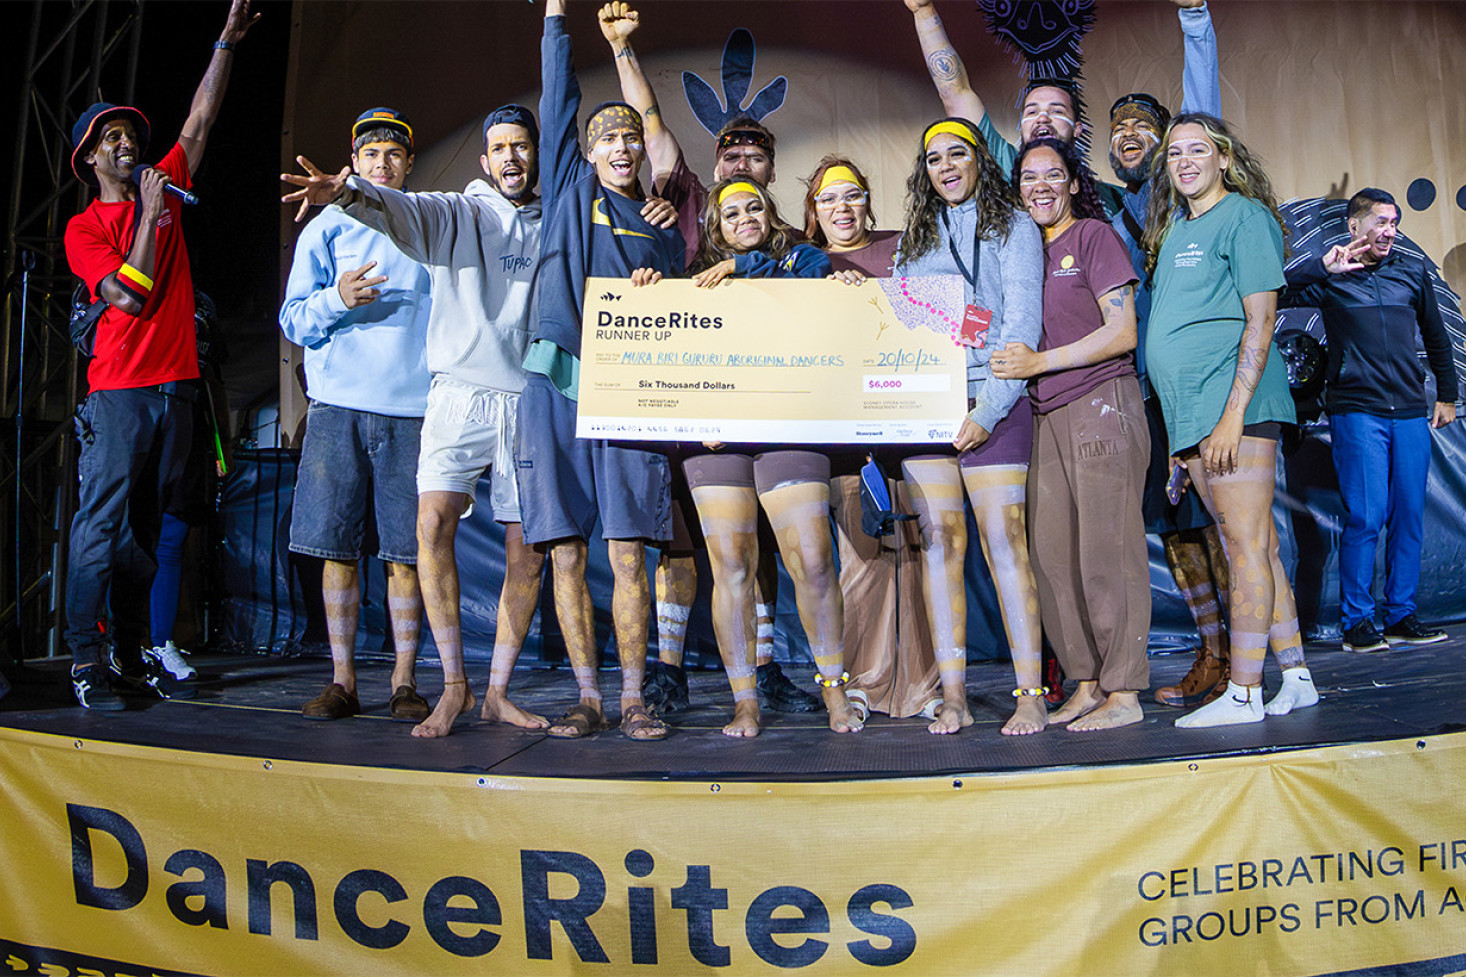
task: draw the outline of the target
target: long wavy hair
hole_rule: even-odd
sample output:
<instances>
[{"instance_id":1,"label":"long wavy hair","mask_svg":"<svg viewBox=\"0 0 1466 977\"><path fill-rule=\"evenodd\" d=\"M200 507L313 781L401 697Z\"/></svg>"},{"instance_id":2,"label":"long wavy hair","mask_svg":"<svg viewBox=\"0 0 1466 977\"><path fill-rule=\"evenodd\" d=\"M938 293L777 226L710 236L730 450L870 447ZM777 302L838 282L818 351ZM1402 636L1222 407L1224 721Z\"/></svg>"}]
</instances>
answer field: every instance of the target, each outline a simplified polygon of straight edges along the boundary
<instances>
[{"instance_id":1,"label":"long wavy hair","mask_svg":"<svg viewBox=\"0 0 1466 977\"><path fill-rule=\"evenodd\" d=\"M1288 228L1279 211L1274 191L1260 159L1239 140L1224 121L1205 113L1183 113L1172 118L1158 147L1150 181L1150 200L1142 246L1146 254L1146 273L1153 278L1162 243L1177 215L1184 212L1186 201L1171 181L1166 154L1174 132L1180 125L1197 124L1215 145L1218 153L1230 161L1229 166L1221 171L1224 188L1265 205L1278 223L1284 236L1286 261Z\"/></svg>"},{"instance_id":2,"label":"long wavy hair","mask_svg":"<svg viewBox=\"0 0 1466 977\"><path fill-rule=\"evenodd\" d=\"M819 222L815 200L820 184L828 170L835 166L843 166L850 169L868 195L866 206L866 230L873 228L876 223L870 191L870 182L860 168L848 158L833 153L823 157L805 183L806 189L804 200L804 234L806 239L820 248L826 248L829 243Z\"/></svg>"},{"instance_id":3,"label":"long wavy hair","mask_svg":"<svg viewBox=\"0 0 1466 977\"><path fill-rule=\"evenodd\" d=\"M728 185L735 183L745 183L754 189L770 219L770 235L758 249L767 252L770 257L777 260L787 255L795 245L802 242L802 236L798 230L782 220L772 199L765 188L745 177L735 177L716 182L709 190L703 217L701 240L689 272L696 273L742 252L726 240L722 233L719 196Z\"/></svg>"},{"instance_id":4,"label":"long wavy hair","mask_svg":"<svg viewBox=\"0 0 1466 977\"><path fill-rule=\"evenodd\" d=\"M1035 149L1048 148L1059 156L1071 180L1078 182L1078 193L1071 195L1071 210L1074 217L1108 221L1098 193L1095 177L1074 143L1065 143L1050 137L1044 137L1025 144L1015 161L1011 178L1014 190L1021 195L1019 188L1021 175L1025 159Z\"/></svg>"},{"instance_id":5,"label":"long wavy hair","mask_svg":"<svg viewBox=\"0 0 1466 977\"><path fill-rule=\"evenodd\" d=\"M1021 203L1007 177L994 160L980 131L971 121L955 117L946 120L960 123L972 131L978 142L962 141L972 147L978 170L977 187L973 195L977 208L977 239L1007 236ZM922 144L916 157L914 168L907 181L906 213L905 229L898 252L897 264L907 263L930 253L941 240L940 216L948 205L936 190L927 171L927 148Z\"/></svg>"}]
</instances>

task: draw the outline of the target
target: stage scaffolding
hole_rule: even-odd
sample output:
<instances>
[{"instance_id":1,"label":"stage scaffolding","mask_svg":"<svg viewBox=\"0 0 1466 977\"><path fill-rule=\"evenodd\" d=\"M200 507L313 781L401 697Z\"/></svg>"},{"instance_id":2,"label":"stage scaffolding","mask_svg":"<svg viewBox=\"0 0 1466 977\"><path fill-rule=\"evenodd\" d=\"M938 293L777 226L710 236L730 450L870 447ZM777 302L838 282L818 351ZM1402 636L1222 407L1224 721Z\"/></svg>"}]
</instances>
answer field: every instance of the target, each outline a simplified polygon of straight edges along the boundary
<instances>
[{"instance_id":1,"label":"stage scaffolding","mask_svg":"<svg viewBox=\"0 0 1466 977\"><path fill-rule=\"evenodd\" d=\"M71 125L87 106L100 99L130 105L133 100L142 28L143 0L34 0L22 27L26 34L24 70L15 120L13 164L7 218L3 361L0 366L0 402L4 415L5 443L0 455L0 538L11 540L0 563L0 656L15 660L66 655L63 633L64 586L69 528L76 501L76 449L71 420L78 399L79 363L68 333L70 298L76 282L65 261L62 238L67 220L85 206L88 194L69 169Z\"/></svg>"}]
</instances>

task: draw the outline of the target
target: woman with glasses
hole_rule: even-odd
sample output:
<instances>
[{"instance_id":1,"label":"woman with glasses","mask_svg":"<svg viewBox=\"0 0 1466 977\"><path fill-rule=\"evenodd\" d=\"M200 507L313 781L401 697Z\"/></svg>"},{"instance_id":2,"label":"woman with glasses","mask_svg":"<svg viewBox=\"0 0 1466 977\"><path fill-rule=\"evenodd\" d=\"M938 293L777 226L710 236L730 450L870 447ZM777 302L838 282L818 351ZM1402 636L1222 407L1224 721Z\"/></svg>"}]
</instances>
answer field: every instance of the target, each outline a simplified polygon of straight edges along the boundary
<instances>
[{"instance_id":1,"label":"woman with glasses","mask_svg":"<svg viewBox=\"0 0 1466 977\"><path fill-rule=\"evenodd\" d=\"M1294 408L1281 358L1271 354L1278 289L1284 287L1284 229L1268 177L1258 161L1220 119L1200 113L1184 113L1172 119L1161 145L1163 165L1155 170L1144 242L1153 295L1145 352L1149 377L1160 396L1175 464L1184 464L1193 486L1221 529L1231 582L1229 617L1231 675L1226 694L1176 721L1179 727L1201 727L1255 722L1318 702L1303 654L1293 593L1279 557L1279 543L1272 515L1277 443L1281 425L1296 423ZM1261 700L1262 663L1270 646L1284 673L1279 693L1264 706Z\"/></svg>"},{"instance_id":2,"label":"woman with glasses","mask_svg":"<svg viewBox=\"0 0 1466 977\"><path fill-rule=\"evenodd\" d=\"M1010 183L989 154L984 139L970 120L948 117L926 128L908 185L906 225L896 259L899 276L961 275L967 309L950 311L966 338L968 412L950 449L924 446L901 463L921 529L927 597L943 699L929 728L932 733L954 733L973 722L966 698L966 607L964 573L967 539L964 499L970 499L999 602L1017 677L1015 712L1001 731L1008 735L1036 733L1046 727L1047 711L1041 679L1039 607L1027 546L1025 487L1032 440L1032 414L1022 380L995 379L988 364L991 352L1015 341L1036 349L1041 335L1042 244L1038 228L1022 209Z\"/></svg>"},{"instance_id":3,"label":"woman with glasses","mask_svg":"<svg viewBox=\"0 0 1466 977\"><path fill-rule=\"evenodd\" d=\"M1149 685L1147 650L1151 603L1146 535L1141 502L1151 442L1133 356L1138 334L1133 292L1137 277L1124 243L1105 220L1092 175L1071 144L1044 137L1026 144L1015 164L1015 180L1024 205L1044 236L1043 337L1037 348L1011 341L992 355L993 376L1004 379L1027 379L1035 417L1034 444L1027 485L1032 556L1044 626L1066 675L1079 680L1078 688L1048 721L1076 731L1111 729L1142 721L1139 693Z\"/></svg>"},{"instance_id":4,"label":"woman with glasses","mask_svg":"<svg viewBox=\"0 0 1466 977\"><path fill-rule=\"evenodd\" d=\"M837 527L841 589L845 610L845 667L851 677L845 691L853 707L864 717L876 711L899 719L919 715L932 719L941 700L938 672L926 612L919 549L919 535L910 522L897 522L896 536L872 537L863 530L860 469L870 454L884 463L885 474L899 471L899 452L884 448L832 445L828 450L831 461L831 512ZM830 154L822 159L806 182L804 236L830 256L834 276L857 286L868 277L889 278L901 232L876 229L868 179L854 160ZM899 512L912 512L904 481L895 480L891 492Z\"/></svg>"}]
</instances>

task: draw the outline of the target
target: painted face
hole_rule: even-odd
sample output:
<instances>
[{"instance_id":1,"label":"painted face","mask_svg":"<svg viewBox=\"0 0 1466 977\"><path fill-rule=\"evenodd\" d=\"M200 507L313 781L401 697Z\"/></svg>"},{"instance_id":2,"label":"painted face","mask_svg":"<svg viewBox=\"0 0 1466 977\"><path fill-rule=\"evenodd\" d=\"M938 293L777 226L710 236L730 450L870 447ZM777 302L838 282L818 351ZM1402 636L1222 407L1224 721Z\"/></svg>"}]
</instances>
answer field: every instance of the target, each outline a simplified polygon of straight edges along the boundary
<instances>
[{"instance_id":1,"label":"painted face","mask_svg":"<svg viewBox=\"0 0 1466 977\"><path fill-rule=\"evenodd\" d=\"M399 190L404 186L406 177L412 170L414 156L398 142L381 141L365 144L352 155L353 170L359 176L377 185Z\"/></svg>"},{"instance_id":2,"label":"painted face","mask_svg":"<svg viewBox=\"0 0 1466 977\"><path fill-rule=\"evenodd\" d=\"M771 223L769 215L762 201L756 194L743 191L731 194L721 204L719 210L720 230L724 240L740 253L756 249L766 242L771 232Z\"/></svg>"},{"instance_id":3,"label":"painted face","mask_svg":"<svg viewBox=\"0 0 1466 977\"><path fill-rule=\"evenodd\" d=\"M628 127L606 129L589 148L588 158L595 168L600 183L608 189L626 196L634 196L638 181L639 172L645 156L642 133L636 129Z\"/></svg>"},{"instance_id":4,"label":"painted face","mask_svg":"<svg viewBox=\"0 0 1466 977\"><path fill-rule=\"evenodd\" d=\"M955 206L965 201L975 193L978 185L978 166L973 146L952 134L943 132L936 135L928 145L925 158L928 176L935 190L949 206Z\"/></svg>"},{"instance_id":5,"label":"painted face","mask_svg":"<svg viewBox=\"0 0 1466 977\"><path fill-rule=\"evenodd\" d=\"M1072 98L1069 93L1057 87L1042 86L1032 90L1025 99L1020 114L1020 142L1027 143L1037 138L1050 137L1065 143L1073 142L1076 130L1075 113Z\"/></svg>"},{"instance_id":6,"label":"painted face","mask_svg":"<svg viewBox=\"0 0 1466 977\"><path fill-rule=\"evenodd\" d=\"M1368 250L1359 259L1367 264L1375 264L1387 257L1391 250L1398 231L1399 212L1397 207L1384 203L1375 203L1367 213L1348 221L1352 238L1364 237L1369 246Z\"/></svg>"},{"instance_id":7,"label":"painted face","mask_svg":"<svg viewBox=\"0 0 1466 977\"><path fill-rule=\"evenodd\" d=\"M1111 130L1110 161L1117 175L1128 183L1144 182L1148 175L1148 159L1160 140L1160 135L1148 120L1126 117L1113 122Z\"/></svg>"},{"instance_id":8,"label":"painted face","mask_svg":"<svg viewBox=\"0 0 1466 977\"><path fill-rule=\"evenodd\" d=\"M1221 176L1230 163L1230 159L1223 155L1201 125L1194 123L1188 123L1175 127L1171 132L1170 141L1166 149L1166 162L1171 182L1190 205L1212 202L1226 192Z\"/></svg>"},{"instance_id":9,"label":"painted face","mask_svg":"<svg viewBox=\"0 0 1466 977\"><path fill-rule=\"evenodd\" d=\"M774 167L773 161L765 150L757 146L749 145L733 145L725 148L718 156L716 163L714 174L716 180L725 180L736 176L750 179L765 187L773 183Z\"/></svg>"},{"instance_id":10,"label":"painted face","mask_svg":"<svg viewBox=\"0 0 1466 977\"><path fill-rule=\"evenodd\" d=\"M105 123L97 143L85 160L94 165L99 180L105 176L119 182L128 182L137 163L140 150L139 142L131 121L126 119L116 119Z\"/></svg>"},{"instance_id":11,"label":"painted face","mask_svg":"<svg viewBox=\"0 0 1466 977\"><path fill-rule=\"evenodd\" d=\"M869 235L867 226L868 220L869 198L867 192L852 182L832 183L814 198L816 218L830 246L839 249L849 249L862 246Z\"/></svg>"},{"instance_id":12,"label":"painted face","mask_svg":"<svg viewBox=\"0 0 1466 977\"><path fill-rule=\"evenodd\" d=\"M1024 204L1035 223L1044 228L1061 228L1072 221L1072 198L1078 191L1077 181L1071 179L1066 166L1059 154L1047 147L1041 147L1030 151L1024 156L1019 175L1019 189Z\"/></svg>"},{"instance_id":13,"label":"painted face","mask_svg":"<svg viewBox=\"0 0 1466 977\"><path fill-rule=\"evenodd\" d=\"M485 141L485 152L481 157L481 165L491 184L503 196L512 202L524 200L530 196L537 181L537 149L526 127L512 123L498 123L488 130Z\"/></svg>"}]
</instances>

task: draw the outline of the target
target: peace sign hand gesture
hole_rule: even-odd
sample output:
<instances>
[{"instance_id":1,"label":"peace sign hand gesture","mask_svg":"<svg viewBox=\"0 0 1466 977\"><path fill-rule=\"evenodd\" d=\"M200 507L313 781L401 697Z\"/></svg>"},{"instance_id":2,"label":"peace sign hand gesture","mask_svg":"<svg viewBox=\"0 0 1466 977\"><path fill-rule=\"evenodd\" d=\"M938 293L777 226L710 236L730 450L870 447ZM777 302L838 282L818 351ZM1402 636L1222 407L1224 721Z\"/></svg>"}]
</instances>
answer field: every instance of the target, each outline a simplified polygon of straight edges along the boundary
<instances>
[{"instance_id":1,"label":"peace sign hand gesture","mask_svg":"<svg viewBox=\"0 0 1466 977\"><path fill-rule=\"evenodd\" d=\"M1363 237L1353 239L1348 245L1336 245L1323 256L1324 268L1331 274L1341 274L1361 270L1366 266L1358 258L1370 249L1370 242Z\"/></svg>"},{"instance_id":2,"label":"peace sign hand gesture","mask_svg":"<svg viewBox=\"0 0 1466 977\"><path fill-rule=\"evenodd\" d=\"M306 170L307 176L295 174L281 174L281 181L303 188L281 197L282 203L300 202L300 206L295 217L297 223L303 220L311 206L322 206L332 202L344 193L346 179L350 174L350 167L344 167L334 175L324 173L303 156L297 156L297 162Z\"/></svg>"}]
</instances>

